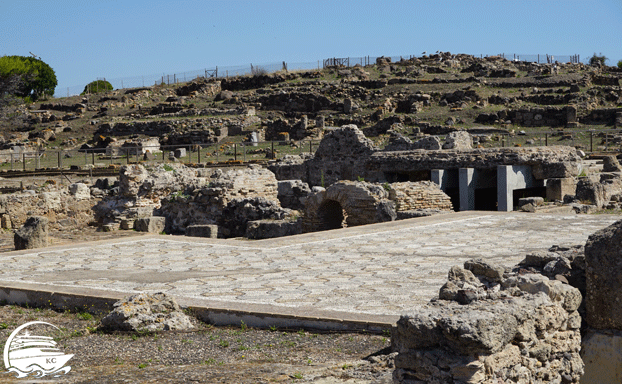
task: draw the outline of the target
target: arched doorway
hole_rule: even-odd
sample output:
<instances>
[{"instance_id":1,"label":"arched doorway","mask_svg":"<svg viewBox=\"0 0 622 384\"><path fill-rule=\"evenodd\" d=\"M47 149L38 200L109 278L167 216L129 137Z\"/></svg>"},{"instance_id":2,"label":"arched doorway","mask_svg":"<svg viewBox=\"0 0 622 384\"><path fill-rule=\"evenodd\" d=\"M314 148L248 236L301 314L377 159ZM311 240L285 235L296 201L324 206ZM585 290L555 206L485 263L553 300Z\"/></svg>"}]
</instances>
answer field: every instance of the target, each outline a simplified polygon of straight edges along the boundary
<instances>
[{"instance_id":1,"label":"arched doorway","mask_svg":"<svg viewBox=\"0 0 622 384\"><path fill-rule=\"evenodd\" d=\"M334 200L325 200L319 207L317 212L318 226L318 230L326 230L342 228L347 227L346 219L347 215L345 211L339 202Z\"/></svg>"}]
</instances>

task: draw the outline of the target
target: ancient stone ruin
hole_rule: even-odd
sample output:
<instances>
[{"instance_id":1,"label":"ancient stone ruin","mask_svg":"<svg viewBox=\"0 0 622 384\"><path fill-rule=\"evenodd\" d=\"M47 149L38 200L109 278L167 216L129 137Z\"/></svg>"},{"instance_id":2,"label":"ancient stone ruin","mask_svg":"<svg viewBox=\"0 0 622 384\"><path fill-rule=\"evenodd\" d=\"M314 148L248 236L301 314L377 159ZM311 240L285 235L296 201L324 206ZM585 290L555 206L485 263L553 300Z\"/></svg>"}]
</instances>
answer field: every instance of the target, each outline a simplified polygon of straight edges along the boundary
<instances>
[{"instance_id":1,"label":"ancient stone ruin","mask_svg":"<svg viewBox=\"0 0 622 384\"><path fill-rule=\"evenodd\" d=\"M313 186L329 185L341 180L353 180L362 179L372 182L433 181L451 197L455 207L461 210L486 209L494 208L504 211L510 211L514 209L515 191L525 191L545 195L550 180L552 188L565 180L578 175L582 170L582 161L575 148L559 146L521 148L472 148L466 132L454 132L449 136L442 149L420 149L441 147L427 144L416 148L407 144L394 144L393 148L412 148L407 150L380 150L353 124L329 130L313 156L295 158L290 156L269 166L279 180L299 179ZM555 196L562 200L564 196Z\"/></svg>"},{"instance_id":2,"label":"ancient stone ruin","mask_svg":"<svg viewBox=\"0 0 622 384\"><path fill-rule=\"evenodd\" d=\"M480 260L470 260L463 267L453 267L449 272L448 281L440 290L439 299L400 318L392 338L393 349L398 352L395 362L394 380L398 383L439 383L548 382L578 383L585 367L579 355L581 347L581 316L577 313L582 297L578 289L540 274L524 273L517 269L508 271Z\"/></svg>"}]
</instances>

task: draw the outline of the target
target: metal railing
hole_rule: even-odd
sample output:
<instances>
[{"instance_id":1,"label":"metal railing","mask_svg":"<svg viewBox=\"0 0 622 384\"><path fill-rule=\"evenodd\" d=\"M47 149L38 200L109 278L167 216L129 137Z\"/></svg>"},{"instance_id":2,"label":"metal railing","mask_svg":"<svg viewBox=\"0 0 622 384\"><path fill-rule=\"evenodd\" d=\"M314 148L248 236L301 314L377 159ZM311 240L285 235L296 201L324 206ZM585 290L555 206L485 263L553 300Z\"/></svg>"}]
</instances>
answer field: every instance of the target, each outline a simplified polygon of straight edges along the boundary
<instances>
[{"instance_id":1,"label":"metal railing","mask_svg":"<svg viewBox=\"0 0 622 384\"><path fill-rule=\"evenodd\" d=\"M46 169L66 169L87 167L98 168L136 163L147 164L167 163L174 162L204 166L212 164L239 164L275 160L279 159L286 155L298 155L304 153L313 153L319 144L319 140L306 140L298 142L282 141L198 143L189 144L152 146L144 145L126 146L64 150L38 150L34 151L22 150L0 153L0 170L20 170L24 171Z\"/></svg>"},{"instance_id":2,"label":"metal railing","mask_svg":"<svg viewBox=\"0 0 622 384\"><path fill-rule=\"evenodd\" d=\"M154 74L110 79L106 79L116 89L123 89L150 86L156 84L166 83L166 84L187 82L200 77L216 77L220 78L253 74L253 69L260 68L269 73L279 71L286 67L289 71L318 69L328 66L341 66L350 67L358 64L364 66L376 63L377 56L365 56L361 57L331 58L309 62L287 63L283 61L277 62L232 66L220 66L180 72L169 74ZM580 59L579 55L520 54L512 53L500 53L495 55L481 54L473 54L477 57L500 56L510 60L544 63L557 61L579 63ZM84 89L84 85L59 88L54 96L60 97L80 94ZM393 62L397 62L403 59L410 59L421 55L408 54L401 56L381 56L389 59Z\"/></svg>"}]
</instances>

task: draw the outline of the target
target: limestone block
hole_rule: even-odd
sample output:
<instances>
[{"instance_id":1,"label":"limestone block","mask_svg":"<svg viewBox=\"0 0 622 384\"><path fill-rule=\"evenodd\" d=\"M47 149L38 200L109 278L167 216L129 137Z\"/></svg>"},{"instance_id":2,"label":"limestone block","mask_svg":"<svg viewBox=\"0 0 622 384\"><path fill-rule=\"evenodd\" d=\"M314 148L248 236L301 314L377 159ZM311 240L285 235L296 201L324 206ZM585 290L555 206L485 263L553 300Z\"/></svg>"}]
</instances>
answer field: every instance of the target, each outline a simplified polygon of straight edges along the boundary
<instances>
[{"instance_id":1,"label":"limestone block","mask_svg":"<svg viewBox=\"0 0 622 384\"><path fill-rule=\"evenodd\" d=\"M197 237L214 238L218 238L219 229L218 225L210 224L203 224L199 225L191 225L186 227L186 233L185 231L186 236Z\"/></svg>"},{"instance_id":2,"label":"limestone block","mask_svg":"<svg viewBox=\"0 0 622 384\"><path fill-rule=\"evenodd\" d=\"M165 227L166 218L162 217L152 216L153 217L141 218L137 219L134 224L136 230L141 232L145 232L154 233L158 234L164 231Z\"/></svg>"},{"instance_id":3,"label":"limestone block","mask_svg":"<svg viewBox=\"0 0 622 384\"><path fill-rule=\"evenodd\" d=\"M247 224L245 237L252 239L262 239L289 236L302 233L302 224L300 220L293 221L287 220L259 220L255 221L249 221Z\"/></svg>"},{"instance_id":4,"label":"limestone block","mask_svg":"<svg viewBox=\"0 0 622 384\"><path fill-rule=\"evenodd\" d=\"M194 327L189 317L183 313L176 301L169 294L161 293L149 294L142 293L130 296L113 304L115 309L102 319L100 326L103 330L110 331L150 331L148 332L167 330L189 330L194 328Z\"/></svg>"},{"instance_id":5,"label":"limestone block","mask_svg":"<svg viewBox=\"0 0 622 384\"><path fill-rule=\"evenodd\" d=\"M89 188L86 184L82 183L74 183L69 185L69 193L74 196L77 200L81 200L88 199L91 197L90 189Z\"/></svg>"},{"instance_id":6,"label":"limestone block","mask_svg":"<svg viewBox=\"0 0 622 384\"><path fill-rule=\"evenodd\" d=\"M565 195L569 195L574 196L576 193L576 180L573 178L549 178L546 183L546 196L547 200L552 201L563 201Z\"/></svg>"},{"instance_id":7,"label":"limestone block","mask_svg":"<svg viewBox=\"0 0 622 384\"><path fill-rule=\"evenodd\" d=\"M48 246L49 241L48 234L48 219L45 217L37 216L33 216L28 218L23 226L14 233L15 250L40 248Z\"/></svg>"},{"instance_id":8,"label":"limestone block","mask_svg":"<svg viewBox=\"0 0 622 384\"><path fill-rule=\"evenodd\" d=\"M576 192L576 198L583 203L590 203L600 208L604 206L608 201L607 192L604 185L600 183L587 178L583 178L577 183Z\"/></svg>"},{"instance_id":9,"label":"limestone block","mask_svg":"<svg viewBox=\"0 0 622 384\"><path fill-rule=\"evenodd\" d=\"M2 214L0 217L0 224L1 228L6 229L12 229L12 224L11 220L10 215L6 214Z\"/></svg>"},{"instance_id":10,"label":"limestone block","mask_svg":"<svg viewBox=\"0 0 622 384\"><path fill-rule=\"evenodd\" d=\"M622 171L622 167L615 156L605 156L603 159L603 172L620 172Z\"/></svg>"},{"instance_id":11,"label":"limestone block","mask_svg":"<svg viewBox=\"0 0 622 384\"><path fill-rule=\"evenodd\" d=\"M616 331L607 331L601 332L590 329L582 340L581 356L585 365L585 373L581 380L581 384L618 384L622 382L622 332Z\"/></svg>"},{"instance_id":12,"label":"limestone block","mask_svg":"<svg viewBox=\"0 0 622 384\"><path fill-rule=\"evenodd\" d=\"M622 330L622 220L595 233L589 237L585 247L586 275L587 284L586 295L586 319L588 324L595 329L613 329Z\"/></svg>"},{"instance_id":13,"label":"limestone block","mask_svg":"<svg viewBox=\"0 0 622 384\"><path fill-rule=\"evenodd\" d=\"M174 152L174 157L177 158L181 158L186 156L186 148L176 148Z\"/></svg>"}]
</instances>

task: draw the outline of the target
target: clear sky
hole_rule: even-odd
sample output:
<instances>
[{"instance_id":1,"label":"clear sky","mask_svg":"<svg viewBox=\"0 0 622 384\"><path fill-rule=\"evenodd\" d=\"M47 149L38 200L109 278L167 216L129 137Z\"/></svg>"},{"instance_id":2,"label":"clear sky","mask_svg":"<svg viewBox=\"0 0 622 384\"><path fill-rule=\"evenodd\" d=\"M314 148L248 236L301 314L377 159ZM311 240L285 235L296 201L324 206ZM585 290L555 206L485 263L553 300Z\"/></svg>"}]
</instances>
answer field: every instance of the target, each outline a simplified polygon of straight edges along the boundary
<instances>
[{"instance_id":1,"label":"clear sky","mask_svg":"<svg viewBox=\"0 0 622 384\"><path fill-rule=\"evenodd\" d=\"M606 64L615 65L622 57L622 0L307 0L188 0L184 1L136 0L0 0L0 55L28 55L34 53L55 70L58 81L57 94L69 87L82 86L102 76L109 79L187 71L195 69L278 62L316 62L328 57L405 56L438 51L491 55L501 53L571 55L580 54L583 61L594 53L601 53L610 59Z\"/></svg>"}]
</instances>

